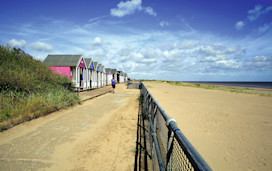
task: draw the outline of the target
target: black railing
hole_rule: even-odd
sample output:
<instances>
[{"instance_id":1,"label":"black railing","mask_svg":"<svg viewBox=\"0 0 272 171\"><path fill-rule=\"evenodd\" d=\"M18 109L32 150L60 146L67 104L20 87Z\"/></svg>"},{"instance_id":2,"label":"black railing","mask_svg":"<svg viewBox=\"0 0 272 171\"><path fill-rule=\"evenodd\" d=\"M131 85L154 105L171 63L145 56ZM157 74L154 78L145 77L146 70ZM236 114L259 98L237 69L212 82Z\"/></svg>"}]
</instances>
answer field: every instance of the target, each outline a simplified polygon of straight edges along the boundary
<instances>
[{"instance_id":1,"label":"black railing","mask_svg":"<svg viewBox=\"0 0 272 171\"><path fill-rule=\"evenodd\" d=\"M150 143L152 166L153 164L153 170L202 170L208 171L212 170L209 166L184 135L178 127L174 118L171 118L163 109L158 102L152 95L144 84L142 82L141 86L141 93L143 97L144 113L148 116L149 124L147 132L149 136Z\"/></svg>"}]
</instances>

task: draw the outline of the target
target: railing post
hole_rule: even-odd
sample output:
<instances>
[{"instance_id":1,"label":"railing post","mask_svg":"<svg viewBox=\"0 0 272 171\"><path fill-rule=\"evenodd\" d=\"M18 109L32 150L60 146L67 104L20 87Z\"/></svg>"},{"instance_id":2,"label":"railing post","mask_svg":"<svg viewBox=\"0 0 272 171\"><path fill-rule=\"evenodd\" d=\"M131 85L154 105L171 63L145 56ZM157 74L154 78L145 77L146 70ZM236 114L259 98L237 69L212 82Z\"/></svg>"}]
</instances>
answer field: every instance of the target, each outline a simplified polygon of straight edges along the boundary
<instances>
[{"instance_id":1,"label":"railing post","mask_svg":"<svg viewBox=\"0 0 272 171\"><path fill-rule=\"evenodd\" d=\"M180 161L189 167L193 167L190 169L197 170L201 170L210 171L211 169L209 166L201 156L187 139L180 130L177 126L176 121L167 114L157 101L152 95L146 87L145 84L141 84L144 90L145 98L144 98L146 106L145 110L148 114L149 122L149 134L151 134L151 140L150 138L151 143L150 143L152 151L153 169L155 164L154 157L156 149L156 155L158 160L155 161L159 163L160 170L166 170L172 171L174 166L173 164L179 161L173 161L173 152L177 150L181 150L185 153L185 158ZM159 139L157 137L157 126L167 126L168 128L167 146L166 153L166 163L162 160L162 156ZM166 125L160 125L158 118L162 116L166 122ZM175 147L178 149L174 149L174 141L177 143ZM180 163L176 163L179 165ZM158 111L156 111L159 110L159 114ZM175 168L178 169L180 168ZM186 168L189 169L191 168Z\"/></svg>"},{"instance_id":2,"label":"railing post","mask_svg":"<svg viewBox=\"0 0 272 171\"><path fill-rule=\"evenodd\" d=\"M168 128L168 134L167 149L167 161L166 163L167 171L172 171L172 162L173 152L173 148L174 132L170 129ZM173 118L169 118L166 122L167 127L170 127L169 126L170 122L175 122L176 124L176 120Z\"/></svg>"},{"instance_id":3,"label":"railing post","mask_svg":"<svg viewBox=\"0 0 272 171\"><path fill-rule=\"evenodd\" d=\"M165 171L165 166L163 162L163 160L161 154L159 143L157 138L157 134L156 133L152 133L153 141L154 141L154 145L156 150L158 162L159 164L160 171Z\"/></svg>"}]
</instances>

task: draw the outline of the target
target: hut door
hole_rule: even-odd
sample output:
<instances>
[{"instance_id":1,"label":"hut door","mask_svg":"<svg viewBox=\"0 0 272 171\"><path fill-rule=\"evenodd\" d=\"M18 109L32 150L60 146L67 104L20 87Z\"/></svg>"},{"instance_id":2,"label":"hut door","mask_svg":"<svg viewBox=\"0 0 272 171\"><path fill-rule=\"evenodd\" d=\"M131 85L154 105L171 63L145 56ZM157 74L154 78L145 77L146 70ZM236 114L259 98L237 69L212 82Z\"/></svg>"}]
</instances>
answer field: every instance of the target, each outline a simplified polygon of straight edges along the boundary
<instances>
[{"instance_id":1,"label":"hut door","mask_svg":"<svg viewBox=\"0 0 272 171\"><path fill-rule=\"evenodd\" d=\"M83 74L83 68L80 68L80 88L82 86Z\"/></svg>"},{"instance_id":2,"label":"hut door","mask_svg":"<svg viewBox=\"0 0 272 171\"><path fill-rule=\"evenodd\" d=\"M121 76L118 74L117 75L117 80L118 84L120 81L119 77Z\"/></svg>"},{"instance_id":3,"label":"hut door","mask_svg":"<svg viewBox=\"0 0 272 171\"><path fill-rule=\"evenodd\" d=\"M89 75L90 85L90 89L92 86L92 73L90 69L89 71Z\"/></svg>"}]
</instances>

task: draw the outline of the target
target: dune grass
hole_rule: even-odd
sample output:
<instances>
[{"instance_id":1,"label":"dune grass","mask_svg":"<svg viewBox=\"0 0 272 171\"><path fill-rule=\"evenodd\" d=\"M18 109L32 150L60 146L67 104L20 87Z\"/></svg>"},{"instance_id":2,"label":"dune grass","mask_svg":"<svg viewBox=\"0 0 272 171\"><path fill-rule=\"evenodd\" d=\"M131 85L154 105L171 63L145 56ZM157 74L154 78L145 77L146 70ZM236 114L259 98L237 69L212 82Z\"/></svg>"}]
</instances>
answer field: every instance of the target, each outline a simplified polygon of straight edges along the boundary
<instances>
[{"instance_id":1,"label":"dune grass","mask_svg":"<svg viewBox=\"0 0 272 171\"><path fill-rule=\"evenodd\" d=\"M49 113L81 102L77 94L70 91L72 85L71 81L67 77L52 73L42 62L34 59L23 51L22 50L5 46L0 46L0 130L4 130L22 122L45 115Z\"/></svg>"},{"instance_id":2,"label":"dune grass","mask_svg":"<svg viewBox=\"0 0 272 171\"><path fill-rule=\"evenodd\" d=\"M231 92L236 93L245 94L249 94L261 96L272 97L272 90L268 89L251 88L241 87L223 86L219 85L205 84L181 82L169 81L155 81L156 82L160 82L167 83L171 85L181 86L190 87L201 88L213 90L218 90ZM153 82L155 82L154 81L150 81Z\"/></svg>"}]
</instances>

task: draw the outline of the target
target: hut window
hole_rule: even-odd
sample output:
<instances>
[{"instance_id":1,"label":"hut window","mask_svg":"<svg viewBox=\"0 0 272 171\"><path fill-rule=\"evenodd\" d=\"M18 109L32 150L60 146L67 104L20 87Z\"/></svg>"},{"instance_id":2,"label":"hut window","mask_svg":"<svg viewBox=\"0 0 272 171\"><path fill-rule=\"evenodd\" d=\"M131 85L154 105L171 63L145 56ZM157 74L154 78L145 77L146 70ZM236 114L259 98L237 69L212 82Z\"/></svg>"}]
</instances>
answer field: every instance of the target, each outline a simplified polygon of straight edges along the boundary
<instances>
[{"instance_id":1,"label":"hut window","mask_svg":"<svg viewBox=\"0 0 272 171\"><path fill-rule=\"evenodd\" d=\"M72 78L73 74L73 69L74 68L70 67L70 75Z\"/></svg>"},{"instance_id":2,"label":"hut window","mask_svg":"<svg viewBox=\"0 0 272 171\"><path fill-rule=\"evenodd\" d=\"M76 68L73 68L73 74L72 72L73 76L73 80L76 80Z\"/></svg>"}]
</instances>

